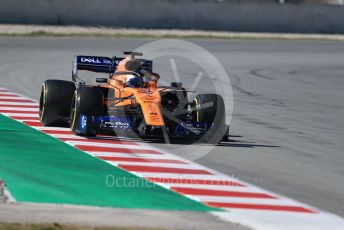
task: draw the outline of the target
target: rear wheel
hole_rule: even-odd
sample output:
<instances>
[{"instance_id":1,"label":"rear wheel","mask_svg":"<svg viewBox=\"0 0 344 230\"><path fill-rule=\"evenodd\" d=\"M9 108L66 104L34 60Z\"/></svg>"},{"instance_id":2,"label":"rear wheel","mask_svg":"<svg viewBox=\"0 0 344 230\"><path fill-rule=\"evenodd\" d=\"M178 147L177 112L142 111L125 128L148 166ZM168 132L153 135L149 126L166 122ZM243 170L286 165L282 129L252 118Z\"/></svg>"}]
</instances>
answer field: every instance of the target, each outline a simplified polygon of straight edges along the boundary
<instances>
[{"instance_id":1,"label":"rear wheel","mask_svg":"<svg viewBox=\"0 0 344 230\"><path fill-rule=\"evenodd\" d=\"M87 120L93 117L91 116L97 117L103 115L104 105L104 97L102 92L100 88L94 87L87 87L83 86L78 88L75 92L72 100L71 113L71 128L74 133L78 135L89 136L96 136L96 127L91 127L87 125Z\"/></svg>"},{"instance_id":2,"label":"rear wheel","mask_svg":"<svg viewBox=\"0 0 344 230\"><path fill-rule=\"evenodd\" d=\"M73 82L66 81L60 80L46 80L42 85L41 90L39 108L39 116L40 120L44 125L49 126L64 126L68 125L69 116L70 116L71 103L74 91L75 91L75 86Z\"/></svg>"},{"instance_id":3,"label":"rear wheel","mask_svg":"<svg viewBox=\"0 0 344 230\"><path fill-rule=\"evenodd\" d=\"M192 114L193 120L199 123L205 123L207 127L207 133L200 139L206 142L213 143L218 143L221 141L228 131L228 127L225 123L225 107L223 98L219 95L215 94L202 94L198 95L194 98L192 107L193 109Z\"/></svg>"}]
</instances>

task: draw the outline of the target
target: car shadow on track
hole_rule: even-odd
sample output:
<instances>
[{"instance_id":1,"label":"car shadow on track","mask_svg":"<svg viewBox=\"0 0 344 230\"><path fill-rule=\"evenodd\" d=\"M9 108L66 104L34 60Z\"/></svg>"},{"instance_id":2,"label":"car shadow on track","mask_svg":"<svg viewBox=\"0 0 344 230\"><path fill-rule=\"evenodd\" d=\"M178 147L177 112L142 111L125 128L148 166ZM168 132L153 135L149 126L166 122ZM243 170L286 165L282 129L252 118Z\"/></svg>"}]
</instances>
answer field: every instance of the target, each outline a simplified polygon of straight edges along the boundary
<instances>
[{"instance_id":1,"label":"car shadow on track","mask_svg":"<svg viewBox=\"0 0 344 230\"><path fill-rule=\"evenodd\" d=\"M241 140L244 136L236 135L229 135L229 139L225 141L221 141L220 143L216 144L216 146L227 147L251 148L257 148L261 147L266 148L279 148L280 146L273 145L257 144L256 142L252 142ZM98 139L120 141L132 141L148 143L153 144L163 144L166 142L162 139L152 138L139 139L141 138L120 137L112 136L99 136L90 139ZM196 141L193 139L172 139L169 144L176 145L194 145L192 144L201 145L206 145L204 146L215 145L203 142Z\"/></svg>"},{"instance_id":2,"label":"car shadow on track","mask_svg":"<svg viewBox=\"0 0 344 230\"><path fill-rule=\"evenodd\" d=\"M257 148L261 147L270 148L279 148L280 146L273 145L257 144L256 142L252 142L241 140L239 139L243 137L239 135L229 135L229 139L221 142L217 144L214 146L229 147L252 148ZM194 144L201 145L209 146L210 145L215 145L208 143L204 142L196 141L192 139L174 139L176 140L171 140L170 144L183 145L190 145ZM156 143L161 144L165 143L165 141L160 139L153 139L147 140L147 139L143 142L150 143Z\"/></svg>"},{"instance_id":3,"label":"car shadow on track","mask_svg":"<svg viewBox=\"0 0 344 230\"><path fill-rule=\"evenodd\" d=\"M233 138L242 138L242 136L238 135L230 135L228 140L227 141L223 141L218 144L217 145L217 146L226 147L232 147L249 148L256 148L260 147L271 148L280 148L281 146L272 145L258 144L256 142L252 142L235 139Z\"/></svg>"}]
</instances>

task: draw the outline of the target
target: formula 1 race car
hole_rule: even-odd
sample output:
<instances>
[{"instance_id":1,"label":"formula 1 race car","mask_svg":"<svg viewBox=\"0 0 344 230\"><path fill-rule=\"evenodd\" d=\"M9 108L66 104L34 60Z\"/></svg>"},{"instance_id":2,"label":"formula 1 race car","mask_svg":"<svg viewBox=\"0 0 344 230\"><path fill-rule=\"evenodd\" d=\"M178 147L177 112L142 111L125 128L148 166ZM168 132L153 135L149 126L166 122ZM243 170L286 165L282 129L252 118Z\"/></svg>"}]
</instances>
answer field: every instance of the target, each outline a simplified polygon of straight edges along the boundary
<instances>
[{"instance_id":1,"label":"formula 1 race car","mask_svg":"<svg viewBox=\"0 0 344 230\"><path fill-rule=\"evenodd\" d=\"M143 54L134 52L124 52L125 57L75 56L73 64L72 81L56 80L46 80L42 85L39 110L40 121L47 126L69 126L76 135L89 136L94 136L98 134L122 135L127 136L135 135L141 137L167 138L188 137L200 139L217 143L223 138L228 138L228 127L225 123L225 108L223 98L216 94L199 94L189 103L188 98L188 91L178 82L172 82L170 86L158 86L159 75L153 72L151 60L135 58ZM83 70L109 74L109 78L96 78L96 83L92 85L88 84L78 76L78 70Z\"/></svg>"}]
</instances>

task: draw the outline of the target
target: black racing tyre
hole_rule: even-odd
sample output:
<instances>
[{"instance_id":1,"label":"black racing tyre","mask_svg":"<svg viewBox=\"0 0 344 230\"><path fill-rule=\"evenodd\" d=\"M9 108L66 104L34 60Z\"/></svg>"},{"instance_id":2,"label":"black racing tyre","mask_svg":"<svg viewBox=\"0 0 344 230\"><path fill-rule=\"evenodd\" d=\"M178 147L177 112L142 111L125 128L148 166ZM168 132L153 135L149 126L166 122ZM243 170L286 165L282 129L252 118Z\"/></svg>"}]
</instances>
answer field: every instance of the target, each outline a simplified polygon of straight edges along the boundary
<instances>
[{"instance_id":1,"label":"black racing tyre","mask_svg":"<svg viewBox=\"0 0 344 230\"><path fill-rule=\"evenodd\" d=\"M68 125L69 118L70 114L71 104L72 99L75 89L75 85L73 82L60 80L46 80L42 85L41 90L39 108L39 117L41 122L46 126L64 126Z\"/></svg>"},{"instance_id":2,"label":"black racing tyre","mask_svg":"<svg viewBox=\"0 0 344 230\"><path fill-rule=\"evenodd\" d=\"M96 136L96 127L87 127L86 133L82 133L78 132L77 128L79 127L79 120L80 115L84 115L88 118L95 117L103 115L104 109L104 97L103 93L101 89L97 87L81 86L75 92L72 100L71 113L70 117L71 117L70 127L73 132L78 135L89 136Z\"/></svg>"},{"instance_id":3,"label":"black racing tyre","mask_svg":"<svg viewBox=\"0 0 344 230\"><path fill-rule=\"evenodd\" d=\"M219 95L215 94L200 94L195 97L192 104L193 111L192 112L192 117L194 121L199 122L204 122L210 125L207 128L208 132L202 137L203 141L210 143L215 143L215 144L219 143L226 134L228 127L225 123L225 106L223 98Z\"/></svg>"}]
</instances>

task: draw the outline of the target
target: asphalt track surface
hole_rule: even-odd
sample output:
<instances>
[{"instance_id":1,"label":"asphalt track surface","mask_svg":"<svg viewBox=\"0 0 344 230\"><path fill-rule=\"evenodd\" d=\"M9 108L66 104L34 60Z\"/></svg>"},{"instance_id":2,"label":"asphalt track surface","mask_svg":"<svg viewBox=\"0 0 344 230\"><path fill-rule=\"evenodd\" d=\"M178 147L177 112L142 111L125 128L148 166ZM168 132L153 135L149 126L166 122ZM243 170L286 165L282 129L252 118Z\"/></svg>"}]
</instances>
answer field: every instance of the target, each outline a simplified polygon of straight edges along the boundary
<instances>
[{"instance_id":1,"label":"asphalt track surface","mask_svg":"<svg viewBox=\"0 0 344 230\"><path fill-rule=\"evenodd\" d=\"M199 158L196 162L221 172L327 211L344 216L344 181L344 124L343 120L344 114L344 43L338 42L308 41L252 41L190 40L206 49L218 59L229 75L234 90L234 112L231 124L231 140L212 149L202 144L186 147L182 145L166 145L157 143L153 144L186 158L195 158L196 151L207 148L212 150L208 154ZM102 55L108 56L117 55L126 50L133 50L151 40L140 39L71 38L70 38L4 38L0 39L0 86L38 100L41 83L46 79L70 79L72 57L77 54ZM197 67L180 64L176 61L179 73L186 86L190 86L197 74ZM161 60L156 63L157 70L165 81L175 81L169 61ZM200 90L207 86L206 80L198 85ZM189 148L193 150L190 157L190 151L181 151Z\"/></svg>"}]
</instances>

